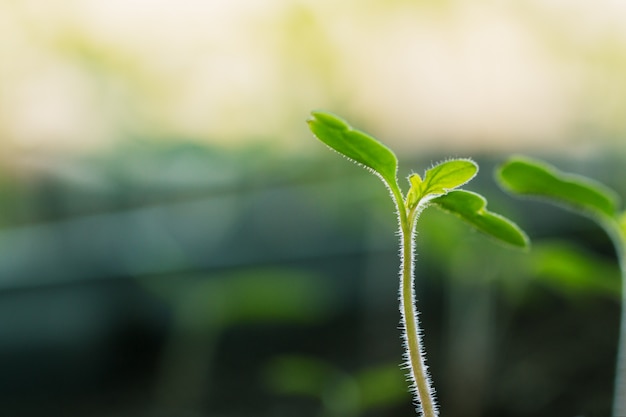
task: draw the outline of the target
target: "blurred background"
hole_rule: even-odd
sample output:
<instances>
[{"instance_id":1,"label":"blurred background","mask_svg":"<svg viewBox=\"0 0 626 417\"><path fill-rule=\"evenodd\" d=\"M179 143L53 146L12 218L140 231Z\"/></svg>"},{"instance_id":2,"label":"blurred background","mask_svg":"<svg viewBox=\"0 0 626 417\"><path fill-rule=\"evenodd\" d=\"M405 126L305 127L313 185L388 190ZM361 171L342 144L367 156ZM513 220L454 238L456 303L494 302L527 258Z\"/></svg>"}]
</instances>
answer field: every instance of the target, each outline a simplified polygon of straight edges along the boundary
<instances>
[{"instance_id":1,"label":"blurred background","mask_svg":"<svg viewBox=\"0 0 626 417\"><path fill-rule=\"evenodd\" d=\"M434 209L425 211L418 226L417 290L428 360L444 416L608 416L611 404L621 286L613 249L607 237L590 221L542 203L517 200L502 192L493 181L493 168L512 153L540 156L567 170L591 176L626 196L626 4L620 1L370 0L336 2L323 0L150 0L0 0L0 411L4 416L172 417L398 417L415 415L403 376L397 297L398 258L393 205L379 180L329 151L312 137L304 122L312 108L333 111L387 143L400 156L401 178L448 157L473 157L482 166L479 175L467 188L485 194L492 209L514 219L534 239L533 251L522 253L499 246Z\"/></svg>"}]
</instances>

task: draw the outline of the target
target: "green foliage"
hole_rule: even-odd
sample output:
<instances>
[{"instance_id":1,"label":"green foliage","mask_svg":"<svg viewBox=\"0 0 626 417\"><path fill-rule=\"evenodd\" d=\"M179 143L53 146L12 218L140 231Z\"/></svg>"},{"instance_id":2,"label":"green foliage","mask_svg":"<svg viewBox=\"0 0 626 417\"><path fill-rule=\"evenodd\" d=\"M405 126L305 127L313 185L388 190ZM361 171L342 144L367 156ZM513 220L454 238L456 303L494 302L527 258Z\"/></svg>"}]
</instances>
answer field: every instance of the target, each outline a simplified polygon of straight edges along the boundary
<instances>
[{"instance_id":1,"label":"green foliage","mask_svg":"<svg viewBox=\"0 0 626 417\"><path fill-rule=\"evenodd\" d=\"M454 190L433 200L434 203L442 209L458 216L480 231L503 242L507 243L514 246L525 248L529 246L529 240L525 233L515 224L498 214L491 212L486 209L487 202L481 195L471 192L463 190Z\"/></svg>"},{"instance_id":2,"label":"green foliage","mask_svg":"<svg viewBox=\"0 0 626 417\"><path fill-rule=\"evenodd\" d=\"M616 212L619 199L617 195L607 187L588 178L562 172L544 162L523 157L514 157L501 166L497 173L497 177L503 187L517 194L548 198L566 205L574 209L613 217Z\"/></svg>"},{"instance_id":3,"label":"green foliage","mask_svg":"<svg viewBox=\"0 0 626 417\"><path fill-rule=\"evenodd\" d=\"M274 359L268 364L264 377L266 383L272 391L282 394L307 396L320 398L322 396L327 386L334 380L338 379L337 371L328 364L316 358L292 355L294 356L282 356Z\"/></svg>"},{"instance_id":4,"label":"green foliage","mask_svg":"<svg viewBox=\"0 0 626 417\"><path fill-rule=\"evenodd\" d=\"M411 186L407 198L407 207L412 208L418 204L421 199L434 197L446 194L450 190L460 187L472 179L478 173L478 167L476 163L470 160L459 159L446 161L426 171L423 181L417 174L412 174L409 178Z\"/></svg>"},{"instance_id":5,"label":"green foliage","mask_svg":"<svg viewBox=\"0 0 626 417\"><path fill-rule=\"evenodd\" d=\"M318 139L336 151L354 161L370 169L385 181L397 199L403 197L397 181L398 162L394 153L379 141L367 134L353 128L344 120L328 112L316 111L308 121L311 130ZM409 179L411 187L404 202L396 201L398 208L405 207L413 213L423 209L428 201L449 195L451 191L469 182L478 173L478 165L469 159L452 159L436 165L426 171L423 181L418 174L410 174ZM483 209L486 203L483 197L472 193L471 195L457 194L437 202L437 206L460 217L478 230L504 243L520 247L527 247L529 242L525 234L512 221Z\"/></svg>"},{"instance_id":6,"label":"green foliage","mask_svg":"<svg viewBox=\"0 0 626 417\"><path fill-rule=\"evenodd\" d=\"M405 386L406 381L397 365L393 364L381 365L368 368L357 373L355 377L357 385L361 394L361 403L364 410L396 404L408 398L408 393Z\"/></svg>"},{"instance_id":7,"label":"green foliage","mask_svg":"<svg viewBox=\"0 0 626 417\"><path fill-rule=\"evenodd\" d=\"M371 367L352 373L346 373L321 360L311 357L295 355L287 355L274 358L267 364L264 374L264 380L268 388L277 394L312 398L318 400L325 412L321 415L332 417L343 417L361 415L365 412L392 406L406 400L409 394L406 389L405 382L401 369L395 364L385 364Z\"/></svg>"},{"instance_id":8,"label":"green foliage","mask_svg":"<svg viewBox=\"0 0 626 417\"><path fill-rule=\"evenodd\" d=\"M319 111L312 113L312 117L308 121L309 127L317 138L336 151L352 160L369 168L382 177L389 186L396 184L397 158L393 152L377 140L363 132L354 129L346 122L330 113Z\"/></svg>"},{"instance_id":9,"label":"green foliage","mask_svg":"<svg viewBox=\"0 0 626 417\"><path fill-rule=\"evenodd\" d=\"M478 171L478 165L474 162L470 160L460 159L445 161L426 171L425 176L420 188L422 195L441 195L445 194L450 190L454 189L463 185L475 177Z\"/></svg>"},{"instance_id":10,"label":"green foliage","mask_svg":"<svg viewBox=\"0 0 626 417\"><path fill-rule=\"evenodd\" d=\"M485 199L477 194L461 191L452 191L471 180L477 173L478 167L474 162L466 159L455 159L446 161L427 170L423 180L417 173L409 176L410 188L405 198L397 182L398 163L395 154L387 147L372 137L351 127L345 120L326 112L314 112L308 122L312 131L317 138L339 153L368 168L381 177L390 190L397 209L400 232L400 243L402 256L400 269L401 283L401 313L406 350L407 367L410 371L409 377L411 381L419 403L421 412L424 417L436 417L438 412L434 399L434 393L425 365L420 338L413 286L413 238L416 221L423 209L428 206L429 201L436 201L439 207L460 217L479 230L503 242L520 247L528 247L528 239L517 226L505 218L487 211Z\"/></svg>"},{"instance_id":11,"label":"green foliage","mask_svg":"<svg viewBox=\"0 0 626 417\"><path fill-rule=\"evenodd\" d=\"M219 276L212 274L209 280L204 274L185 279L180 279L175 282L150 278L142 281L142 285L152 293L172 305L178 316L181 326L190 329L224 328L235 324L271 321L275 322L310 323L323 319L336 305L337 301L328 285L318 275L305 273L297 270L269 268L253 268L239 270Z\"/></svg>"},{"instance_id":12,"label":"green foliage","mask_svg":"<svg viewBox=\"0 0 626 417\"><path fill-rule=\"evenodd\" d=\"M613 242L622 273L622 285L626 284L626 240L625 213L618 213L619 199L615 192L607 187L588 178L562 172L544 162L522 157L515 157L505 162L497 171L497 177L504 188L521 195L543 198L579 212L596 221L607 233ZM622 291L622 312L619 343L613 412L614 417L626 415L626 291ZM586 271L593 279L601 272L596 268L586 269L581 265L576 265L575 259L568 259L565 264L556 265L563 271L579 268L581 272ZM585 281L581 277L573 278L571 272L568 276L568 284L580 284Z\"/></svg>"}]
</instances>

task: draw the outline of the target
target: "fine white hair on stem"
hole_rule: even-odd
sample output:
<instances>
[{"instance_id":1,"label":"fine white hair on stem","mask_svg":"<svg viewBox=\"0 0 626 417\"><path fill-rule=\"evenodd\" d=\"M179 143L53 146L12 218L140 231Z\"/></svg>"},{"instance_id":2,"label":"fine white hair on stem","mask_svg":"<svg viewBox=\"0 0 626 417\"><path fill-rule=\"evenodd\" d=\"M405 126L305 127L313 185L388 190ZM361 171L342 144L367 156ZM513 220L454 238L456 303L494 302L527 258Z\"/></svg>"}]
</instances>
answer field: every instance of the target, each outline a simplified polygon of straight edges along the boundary
<instances>
[{"instance_id":1,"label":"fine white hair on stem","mask_svg":"<svg viewBox=\"0 0 626 417\"><path fill-rule=\"evenodd\" d=\"M434 392L425 359L422 338L422 332L419 322L419 314L416 307L416 301L414 281L415 237L416 233L413 227L406 231L401 222L399 231L400 237L400 255L401 261L400 272L399 305L402 321L402 335L404 350L404 361L401 368L409 371L406 376L410 386L410 391L414 396L417 411L420 415L425 416L423 403L428 399L431 411L429 415L438 416L438 408L434 396ZM408 224L413 226L424 206L414 212L414 218L409 220ZM415 339L417 352L412 352L411 337ZM414 323L411 327L407 324L408 314ZM406 285L411 286L407 295ZM420 370L420 375L416 375L416 368ZM410 331L416 334L409 335ZM416 360L420 363L412 363ZM409 247L405 247L408 243Z\"/></svg>"}]
</instances>

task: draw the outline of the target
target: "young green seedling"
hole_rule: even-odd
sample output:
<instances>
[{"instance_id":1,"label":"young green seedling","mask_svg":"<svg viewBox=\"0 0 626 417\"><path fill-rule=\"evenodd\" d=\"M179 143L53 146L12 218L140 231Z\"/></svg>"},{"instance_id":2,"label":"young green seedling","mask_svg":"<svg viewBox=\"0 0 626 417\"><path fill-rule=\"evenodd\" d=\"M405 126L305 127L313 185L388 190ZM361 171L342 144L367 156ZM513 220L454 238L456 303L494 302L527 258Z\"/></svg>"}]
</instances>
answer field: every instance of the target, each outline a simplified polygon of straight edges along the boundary
<instances>
[{"instance_id":1,"label":"young green seedling","mask_svg":"<svg viewBox=\"0 0 626 417\"><path fill-rule=\"evenodd\" d=\"M497 177L501 185L506 189L517 194L545 199L586 216L598 223L610 237L615 247L622 277L622 313L618 349L613 409L613 416L618 417L626 416L626 211L619 212L619 197L614 191L604 185L582 176L564 173L544 162L524 157L513 157L504 163L497 171Z\"/></svg>"},{"instance_id":2,"label":"young green seedling","mask_svg":"<svg viewBox=\"0 0 626 417\"><path fill-rule=\"evenodd\" d=\"M387 147L369 135L353 128L345 121L331 113L316 111L308 121L310 129L317 138L334 150L368 169L379 177L388 188L396 207L399 226L401 256L400 277L400 309L405 351L406 368L421 414L425 417L436 417L438 413L431 382L427 372L415 304L414 279L414 238L415 226L420 213L429 205L434 205L463 219L479 230L510 245L525 248L529 243L525 233L509 220L486 209L486 200L478 194L458 189L473 178L478 170L477 164L469 159L454 159L443 162L427 170L423 178L413 173L408 177L410 188L405 197L397 181L398 161L395 154Z\"/></svg>"}]
</instances>

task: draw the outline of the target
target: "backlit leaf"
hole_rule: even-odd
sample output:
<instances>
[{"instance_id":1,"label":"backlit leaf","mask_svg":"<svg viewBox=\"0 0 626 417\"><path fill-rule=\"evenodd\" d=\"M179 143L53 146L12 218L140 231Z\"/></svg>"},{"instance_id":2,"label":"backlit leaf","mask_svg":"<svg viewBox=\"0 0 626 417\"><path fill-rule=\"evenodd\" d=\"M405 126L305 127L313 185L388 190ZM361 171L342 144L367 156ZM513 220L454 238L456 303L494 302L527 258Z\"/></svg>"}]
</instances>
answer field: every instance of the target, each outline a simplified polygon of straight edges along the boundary
<instances>
[{"instance_id":1,"label":"backlit leaf","mask_svg":"<svg viewBox=\"0 0 626 417\"><path fill-rule=\"evenodd\" d=\"M525 248L529 246L529 242L528 238L525 234L516 224L502 216L486 210L486 200L478 194L463 190L454 190L432 200L432 202L442 209L458 216L478 230L490 236L508 244L519 247Z\"/></svg>"},{"instance_id":2,"label":"backlit leaf","mask_svg":"<svg viewBox=\"0 0 626 417\"><path fill-rule=\"evenodd\" d=\"M410 188L406 198L406 207L413 208L417 204L422 196L421 191L421 187L422 181L421 177L417 174L414 173L409 176Z\"/></svg>"},{"instance_id":3,"label":"backlit leaf","mask_svg":"<svg viewBox=\"0 0 626 417\"><path fill-rule=\"evenodd\" d=\"M429 195L442 195L453 189L463 185L472 179L478 173L478 165L473 161L466 159L456 159L443 162L426 171L423 182L420 185L422 197Z\"/></svg>"},{"instance_id":4,"label":"backlit leaf","mask_svg":"<svg viewBox=\"0 0 626 417\"><path fill-rule=\"evenodd\" d=\"M396 185L397 158L391 150L371 136L353 128L344 120L331 113L319 111L315 111L307 121L312 132L318 139L336 151L352 160L369 168L379 175L391 186Z\"/></svg>"},{"instance_id":5,"label":"backlit leaf","mask_svg":"<svg viewBox=\"0 0 626 417\"><path fill-rule=\"evenodd\" d=\"M556 168L543 162L521 157L515 157L503 164L497 171L497 177L503 187L515 193L524 195L549 198L583 212L601 214L613 217L615 216L618 203L618 197L611 189L599 183L585 177L561 172Z\"/></svg>"}]
</instances>

